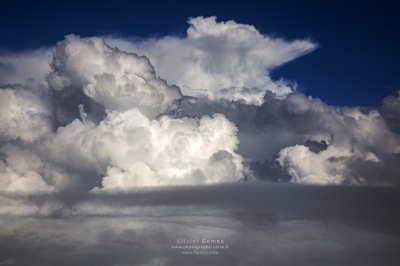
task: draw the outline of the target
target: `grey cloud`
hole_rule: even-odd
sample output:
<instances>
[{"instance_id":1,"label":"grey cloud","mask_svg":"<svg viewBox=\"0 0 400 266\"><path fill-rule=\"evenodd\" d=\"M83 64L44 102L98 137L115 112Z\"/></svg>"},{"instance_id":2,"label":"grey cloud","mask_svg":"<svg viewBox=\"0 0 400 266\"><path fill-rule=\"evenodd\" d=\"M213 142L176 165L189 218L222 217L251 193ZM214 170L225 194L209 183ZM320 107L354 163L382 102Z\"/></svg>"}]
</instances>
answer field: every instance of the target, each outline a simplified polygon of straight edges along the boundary
<instances>
[{"instance_id":1,"label":"grey cloud","mask_svg":"<svg viewBox=\"0 0 400 266\"><path fill-rule=\"evenodd\" d=\"M327 148L315 154L305 148L310 146L299 145L286 148L280 151L279 163L287 170L295 182L330 183L343 182L363 184L379 184L384 185L389 184L398 186L398 179L385 175L382 169L396 169L396 165L388 164L387 157L396 158L399 151L399 135L392 131L386 122L385 118L381 116L378 110L371 110L364 112L359 108L342 108L338 111L317 100L311 101L301 95L293 94L283 101L284 107L280 107L277 112L272 111L263 112L261 122L274 120L269 118L271 114L281 113L272 117L277 119L273 126L280 123L288 123L283 128L292 128L300 135L313 141L324 141L328 144ZM357 171L354 167L350 173L347 168L355 162L363 162L376 170L374 171ZM267 129L271 126L268 122L264 122Z\"/></svg>"},{"instance_id":2,"label":"grey cloud","mask_svg":"<svg viewBox=\"0 0 400 266\"><path fill-rule=\"evenodd\" d=\"M383 104L382 106L379 110L382 115L385 119L388 125L391 129L393 131L397 133L398 134L400 134L400 101L399 96L395 97L396 96L388 96L383 100Z\"/></svg>"},{"instance_id":3,"label":"grey cloud","mask_svg":"<svg viewBox=\"0 0 400 266\"><path fill-rule=\"evenodd\" d=\"M325 140L321 140L320 142L309 140L307 140L304 144L304 146L308 147L311 152L318 153L322 151L327 149L328 146Z\"/></svg>"},{"instance_id":4,"label":"grey cloud","mask_svg":"<svg viewBox=\"0 0 400 266\"><path fill-rule=\"evenodd\" d=\"M398 224L400 217L399 213L394 211L400 200L398 188L370 187L312 186L249 182L240 184L207 186L188 188L175 188L151 191L141 191L124 195L104 194L90 194L86 200L107 204L117 204L121 207L136 206L155 206L159 205L172 206L212 206L227 210L248 213L271 215L281 220L302 220L335 221L372 230L391 233L396 235L400 234Z\"/></svg>"},{"instance_id":5,"label":"grey cloud","mask_svg":"<svg viewBox=\"0 0 400 266\"><path fill-rule=\"evenodd\" d=\"M81 88L75 88L71 87L64 90L52 90L51 93L52 113L53 111L54 122L56 127L65 126L69 124L76 119L81 119L81 115L79 109L79 105L83 105L83 111L87 114L86 118L96 124L100 123L106 115L105 111L105 107L95 101L89 97L83 92Z\"/></svg>"},{"instance_id":6,"label":"grey cloud","mask_svg":"<svg viewBox=\"0 0 400 266\"><path fill-rule=\"evenodd\" d=\"M348 175L356 179L361 179L365 183L369 185L400 186L400 179L399 181L400 171L399 165L400 161L400 154L382 154L379 156L380 162L373 162L367 161L357 158L346 160L345 164L347 168Z\"/></svg>"},{"instance_id":7,"label":"grey cloud","mask_svg":"<svg viewBox=\"0 0 400 266\"><path fill-rule=\"evenodd\" d=\"M289 185L265 183L243 183L239 184L150 190L124 194L106 193L87 193L72 207L73 211L57 217L33 215L2 228L1 261L14 261L16 265L66 265L73 263L77 265L185 265L240 265L245 264L264 265L266 260L273 265L291 265L299 260L305 265L352 265L356 264L373 265L379 262L385 265L396 265L399 260L400 231L398 226L400 219L397 209L400 198L398 189L393 188ZM223 239L230 249L221 251L219 255L182 255L180 251L172 249L171 245L178 245L177 239ZM44 202L54 200L51 195L43 196L31 196L28 200ZM14 220L13 216L0 216L0 219ZM68 195L75 198L76 194ZM27 222L30 226L24 227Z\"/></svg>"},{"instance_id":8,"label":"grey cloud","mask_svg":"<svg viewBox=\"0 0 400 266\"><path fill-rule=\"evenodd\" d=\"M0 61L0 79L3 80L4 80L6 76L11 74L15 72L16 70L15 66L9 63L7 63Z\"/></svg>"},{"instance_id":9,"label":"grey cloud","mask_svg":"<svg viewBox=\"0 0 400 266\"><path fill-rule=\"evenodd\" d=\"M242 102L233 102L225 100L212 101L202 98L184 98L176 115L181 116L199 116L206 113L216 111L224 114L238 126L238 137L240 141L238 151L242 156L255 160L251 166L253 172L259 179L276 180L287 180L287 175L291 176L291 182L331 183L379 185L394 185L398 187L397 166L400 138L396 130L397 120L396 115L399 109L398 98L390 97L386 98L382 108L376 108L344 107L339 109L328 105L317 99L309 99L304 94L297 92L291 93L284 99L277 99L275 95L267 91L264 98L264 103L259 107L246 104ZM367 165L371 171L365 171L363 165Z\"/></svg>"},{"instance_id":10,"label":"grey cloud","mask_svg":"<svg viewBox=\"0 0 400 266\"><path fill-rule=\"evenodd\" d=\"M260 180L266 181L281 182L285 182L290 181L291 177L281 166L276 160L279 157L276 155L272 157L267 157L264 161L256 160L252 161L250 165L250 169L253 174Z\"/></svg>"},{"instance_id":11,"label":"grey cloud","mask_svg":"<svg viewBox=\"0 0 400 266\"><path fill-rule=\"evenodd\" d=\"M44 80L46 74L50 72L51 50L45 47L34 50L26 50L18 52L13 52L2 50L0 50L0 85L15 84L27 85L32 84L45 86L46 84Z\"/></svg>"}]
</instances>

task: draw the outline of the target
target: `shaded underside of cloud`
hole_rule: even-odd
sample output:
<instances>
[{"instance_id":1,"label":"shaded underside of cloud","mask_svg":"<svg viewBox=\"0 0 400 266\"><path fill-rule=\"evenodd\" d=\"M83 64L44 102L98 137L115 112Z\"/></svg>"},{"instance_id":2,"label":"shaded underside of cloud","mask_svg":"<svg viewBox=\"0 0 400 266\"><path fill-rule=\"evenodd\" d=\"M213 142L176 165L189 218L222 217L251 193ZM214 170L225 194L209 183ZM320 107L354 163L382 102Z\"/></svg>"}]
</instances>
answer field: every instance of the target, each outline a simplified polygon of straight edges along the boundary
<instances>
[{"instance_id":1,"label":"shaded underside of cloud","mask_svg":"<svg viewBox=\"0 0 400 266\"><path fill-rule=\"evenodd\" d=\"M1 261L21 265L95 265L241 265L245 264L264 265L266 261L272 265L334 265L375 264L394 265L399 261L399 216L397 210L399 199L398 189L329 186L325 187L251 183L245 184L171 188L166 190L150 190L118 195L106 193L66 192L52 196L39 196L17 199L32 202L31 210L23 213L11 208L2 208L1 220L6 222L1 231L1 246ZM212 249L199 249L208 240L223 240L223 246L228 245L229 249L219 250L219 255L183 255L181 251L216 251ZM172 246L198 246L194 249L178 250ZM179 244L182 239L199 241L199 243ZM3 202L9 197L3 194L1 198Z\"/></svg>"}]
</instances>

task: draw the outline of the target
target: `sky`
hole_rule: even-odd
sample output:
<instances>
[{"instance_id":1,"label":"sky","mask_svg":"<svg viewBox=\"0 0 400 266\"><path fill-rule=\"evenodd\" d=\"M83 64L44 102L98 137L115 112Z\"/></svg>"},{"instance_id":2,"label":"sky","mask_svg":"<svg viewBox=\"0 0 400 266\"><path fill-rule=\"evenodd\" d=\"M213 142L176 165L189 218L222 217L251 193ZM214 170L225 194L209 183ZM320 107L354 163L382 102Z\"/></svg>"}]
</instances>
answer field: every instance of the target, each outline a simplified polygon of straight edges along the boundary
<instances>
[{"instance_id":1,"label":"sky","mask_svg":"<svg viewBox=\"0 0 400 266\"><path fill-rule=\"evenodd\" d=\"M399 1L269 1L3 1L0 29L0 230L0 265L399 265L400 240L400 104Z\"/></svg>"},{"instance_id":2,"label":"sky","mask_svg":"<svg viewBox=\"0 0 400 266\"><path fill-rule=\"evenodd\" d=\"M271 76L277 79L283 76L298 83L301 89L308 95L320 98L333 106L380 106L385 96L398 91L400 84L399 76L400 62L397 50L400 42L397 30L400 26L399 11L399 1L394 0L378 1L371 0L361 1L348 1L338 4L334 1L305 1L299 0L273 1L124 1L36 1L2 1L3 20L12 22L12 27L7 23L0 24L0 48L8 50L29 49L52 45L68 34L72 33L85 37L114 34L130 37L146 37L172 35L185 37L188 17L217 16L220 21L232 20L241 23L255 26L261 33L279 36L289 39L309 38L320 45L319 49L308 55L290 63L281 68L275 69Z\"/></svg>"}]
</instances>

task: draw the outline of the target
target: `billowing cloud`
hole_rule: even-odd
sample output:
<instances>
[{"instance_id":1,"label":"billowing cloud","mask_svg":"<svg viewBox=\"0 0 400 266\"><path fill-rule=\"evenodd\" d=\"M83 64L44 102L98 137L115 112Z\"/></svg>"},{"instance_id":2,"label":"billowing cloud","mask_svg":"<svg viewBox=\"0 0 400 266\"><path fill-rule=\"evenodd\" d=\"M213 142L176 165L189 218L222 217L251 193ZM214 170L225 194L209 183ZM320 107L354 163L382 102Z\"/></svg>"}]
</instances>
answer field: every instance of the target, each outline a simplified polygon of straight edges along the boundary
<instances>
[{"instance_id":1,"label":"billowing cloud","mask_svg":"<svg viewBox=\"0 0 400 266\"><path fill-rule=\"evenodd\" d=\"M150 117L154 117L171 109L176 105L175 101L180 99L182 95L178 87L174 86L168 86L165 80L157 78L153 67L145 56L140 57L135 54L122 52L107 46L101 38L82 38L72 35L68 35L65 39L57 44L53 49L53 60L51 64L52 71L46 78L50 87L56 90L70 91L74 88L80 88L89 97L103 106L108 110L116 110L123 111L135 107Z\"/></svg>"},{"instance_id":2,"label":"billowing cloud","mask_svg":"<svg viewBox=\"0 0 400 266\"><path fill-rule=\"evenodd\" d=\"M5 162L0 161L0 191L8 193L25 194L33 194L50 193L54 191L54 187L46 183L42 176L44 165L40 158L29 150L22 150L21 148L11 145L4 145L0 150L7 157Z\"/></svg>"},{"instance_id":3,"label":"billowing cloud","mask_svg":"<svg viewBox=\"0 0 400 266\"><path fill-rule=\"evenodd\" d=\"M51 117L51 113L48 107L44 103L41 98L42 91L38 89L26 88L19 85L10 85L8 86L0 87L0 140L4 140L7 141L20 139L26 141L34 141L40 138L52 130Z\"/></svg>"},{"instance_id":4,"label":"billowing cloud","mask_svg":"<svg viewBox=\"0 0 400 266\"><path fill-rule=\"evenodd\" d=\"M341 184L345 183L360 184L372 184L391 185L398 184L397 170L388 175L388 171L381 171L385 169L397 169L393 162L400 152L400 138L398 134L392 131L385 117L376 109L363 110L358 107L350 108L346 107L337 109L324 103L318 99L311 99L300 93L292 93L285 99L270 99L263 104L256 114L255 123L266 132L272 131L288 135L287 146L280 150L276 160L291 177L293 182L318 184ZM360 171L360 164L376 169L375 171ZM296 143L289 144L292 140L291 134L297 135Z\"/></svg>"},{"instance_id":5,"label":"billowing cloud","mask_svg":"<svg viewBox=\"0 0 400 266\"><path fill-rule=\"evenodd\" d=\"M9 85L0 91L3 95L1 140L18 142L11 144L38 157L43 163L39 170L27 167L23 173L34 172L56 190L75 187L130 190L135 187L186 184L206 184L251 179L256 175L261 179L316 184L398 184L397 171L392 167L400 150L395 117L398 99L388 97L382 109L342 108L338 109L289 89L278 89L267 75L268 71L316 48L316 44L306 40L290 42L260 34L254 27L233 22L216 22L216 17L190 19L186 38L169 37L132 43L117 39L106 39L107 44L119 45L120 49L110 47L99 37L83 38L70 34L52 49L53 58L50 64L51 70L46 77L49 86ZM7 147L3 152L5 172L10 171L9 161L13 158ZM203 96L191 92L206 88ZM184 98L179 87L169 83L176 83L183 88ZM133 50L142 56L120 50ZM167 81L156 76L160 73ZM157 68L157 73L152 65L153 61Z\"/></svg>"},{"instance_id":6,"label":"billowing cloud","mask_svg":"<svg viewBox=\"0 0 400 266\"><path fill-rule=\"evenodd\" d=\"M2 141L17 141L17 143L4 145L1 151L4 159L1 166L4 179L2 187L4 191L31 194L70 189L84 189L88 190L98 187L104 190L128 190L139 187L205 184L233 182L243 179L242 157L235 152L239 141L236 136L237 128L222 114L207 115L197 118L174 118L165 114L177 108L178 101L182 96L178 87L169 85L162 79L156 78L154 69L147 58L109 48L101 38L82 38L69 34L65 40L58 43L53 49L52 71L46 77L49 86L36 89L16 85L3 88L0 92L2 96ZM93 115L96 111L99 121L93 121Z\"/></svg>"},{"instance_id":7,"label":"billowing cloud","mask_svg":"<svg viewBox=\"0 0 400 266\"><path fill-rule=\"evenodd\" d=\"M236 135L237 128L221 114L217 114L212 117L204 116L200 119L190 118L174 119L164 116L157 120L150 120L136 109L131 109L124 112L109 112L106 118L98 126L88 121L83 123L79 120L75 120L64 128L60 128L53 136L45 141L38 149L42 155L57 164L78 172L87 171L104 176L102 183L103 189L118 189L127 190L137 187L195 184L207 184L225 182L235 182L243 177L242 171L243 169L241 156L235 153L238 142Z\"/></svg>"},{"instance_id":8,"label":"billowing cloud","mask_svg":"<svg viewBox=\"0 0 400 266\"><path fill-rule=\"evenodd\" d=\"M217 22L215 17L198 17L189 19L189 26L186 39L168 36L160 39L146 40L138 43L116 38L107 38L106 43L124 50L146 55L155 67L160 75L171 83L179 85L184 95L193 96L205 95L212 99L242 100L246 103L260 105L264 94L267 89L275 93L280 97L284 96L294 90L293 85L287 80L272 81L268 74L274 68L316 49L318 45L308 40L300 40L290 41L261 34L257 29L250 25L240 24L233 21Z\"/></svg>"},{"instance_id":9,"label":"billowing cloud","mask_svg":"<svg viewBox=\"0 0 400 266\"><path fill-rule=\"evenodd\" d=\"M216 112L225 114L238 128L238 137L240 141L238 152L245 158L250 159L250 166L254 174L261 180L286 181L314 184L399 185L398 170L400 139L397 115L399 111L399 98L391 96L385 99L382 108L343 107L339 108L330 106L318 99L314 99L298 92L291 93L285 99L277 99L272 93L266 92L263 104L259 107L221 99L217 101L202 99L185 98L181 103L177 116L199 116Z\"/></svg>"}]
</instances>

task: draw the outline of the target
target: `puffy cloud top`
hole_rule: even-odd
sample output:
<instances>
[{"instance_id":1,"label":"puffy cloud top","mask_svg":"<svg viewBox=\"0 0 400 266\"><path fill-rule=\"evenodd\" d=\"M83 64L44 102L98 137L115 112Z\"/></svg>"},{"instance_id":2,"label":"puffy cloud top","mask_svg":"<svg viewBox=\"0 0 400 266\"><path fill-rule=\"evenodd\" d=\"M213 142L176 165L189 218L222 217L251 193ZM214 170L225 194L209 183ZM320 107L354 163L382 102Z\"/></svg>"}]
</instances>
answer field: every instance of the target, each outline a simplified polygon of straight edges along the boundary
<instances>
[{"instance_id":1,"label":"puffy cloud top","mask_svg":"<svg viewBox=\"0 0 400 266\"><path fill-rule=\"evenodd\" d=\"M54 136L43 143L40 149L42 155L57 164L77 172L82 171L96 172L100 175L105 175L101 185L106 189L120 189L125 190L139 187L177 185L207 184L225 182L235 182L243 177L242 157L235 153L238 142L236 135L237 128L221 114L216 114L213 118L205 116L200 119L192 118L173 119L165 116L157 120L149 120L136 109L131 109L124 112L109 112L106 119L97 126L90 122L86 123L76 120L64 128L60 128Z\"/></svg>"},{"instance_id":2,"label":"puffy cloud top","mask_svg":"<svg viewBox=\"0 0 400 266\"><path fill-rule=\"evenodd\" d=\"M180 89L176 86L167 84L165 80L157 78L153 67L145 56L139 56L111 48L100 38L83 38L73 35L68 35L53 48L52 70L47 76L48 87L8 86L1 89L0 153L2 160L0 166L1 185L0 190L7 193L18 193L27 195L45 193L69 189L82 189L89 190L96 188L109 191L128 190L140 187L205 184L233 182L243 179L242 157L235 152L239 143L236 126L220 113L198 118L176 118L164 115L177 107L182 96ZM88 111L100 113L99 120L94 123ZM60 121L60 117L71 115L72 119Z\"/></svg>"},{"instance_id":3,"label":"puffy cloud top","mask_svg":"<svg viewBox=\"0 0 400 266\"><path fill-rule=\"evenodd\" d=\"M53 59L51 66L53 71L47 76L47 80L50 86L57 90L71 90L71 88L82 88L85 94L97 102L103 105L109 110L117 110L122 111L134 107L139 109L149 117L153 117L176 107L175 101L180 99L182 95L178 87L174 86L168 86L165 80L157 78L153 67L145 56L138 56L135 54L123 52L111 48L104 43L103 39L95 37L89 38L83 38L73 35L68 35L64 40L59 42L53 49Z\"/></svg>"},{"instance_id":4,"label":"puffy cloud top","mask_svg":"<svg viewBox=\"0 0 400 266\"><path fill-rule=\"evenodd\" d=\"M155 40L145 41L141 43L132 43L119 39L110 38L105 41L112 46L116 46L124 50L131 51L148 56L161 75L169 81L181 87L183 94L191 96L206 95L212 99L225 98L231 100L242 100L247 103L260 105L264 94L267 89L275 93L279 97L283 97L293 90L289 82L283 80L277 81L272 81L268 74L271 69L312 51L316 49L318 45L308 40L297 40L290 42L281 39L263 35L252 26L237 23L233 21L223 22L217 22L215 17L197 17L189 20L190 27L187 31L187 37L183 39L172 37L167 37Z\"/></svg>"},{"instance_id":5,"label":"puffy cloud top","mask_svg":"<svg viewBox=\"0 0 400 266\"><path fill-rule=\"evenodd\" d=\"M110 47L99 37L85 38L69 35L54 47L50 73L46 77L48 87L11 85L3 86L0 91L0 154L1 158L0 173L3 177L1 191L31 194L75 188L90 190L125 191L141 187L221 183L252 178L251 163L260 158L264 160L257 173L265 173L269 168L276 177L268 180L288 180L299 183L324 184L398 184L398 169L400 146L398 113L400 99L388 96L381 109L337 108L292 90L284 81L273 81L266 75L270 69L315 49L317 45L306 40L288 41L263 35L252 26L239 24L233 21L217 22L215 17L190 19L186 38L169 37L133 43L109 38L107 43L148 56L168 81L181 85L185 94L200 96L196 99L183 96L179 88L158 77L148 58Z\"/></svg>"}]
</instances>

